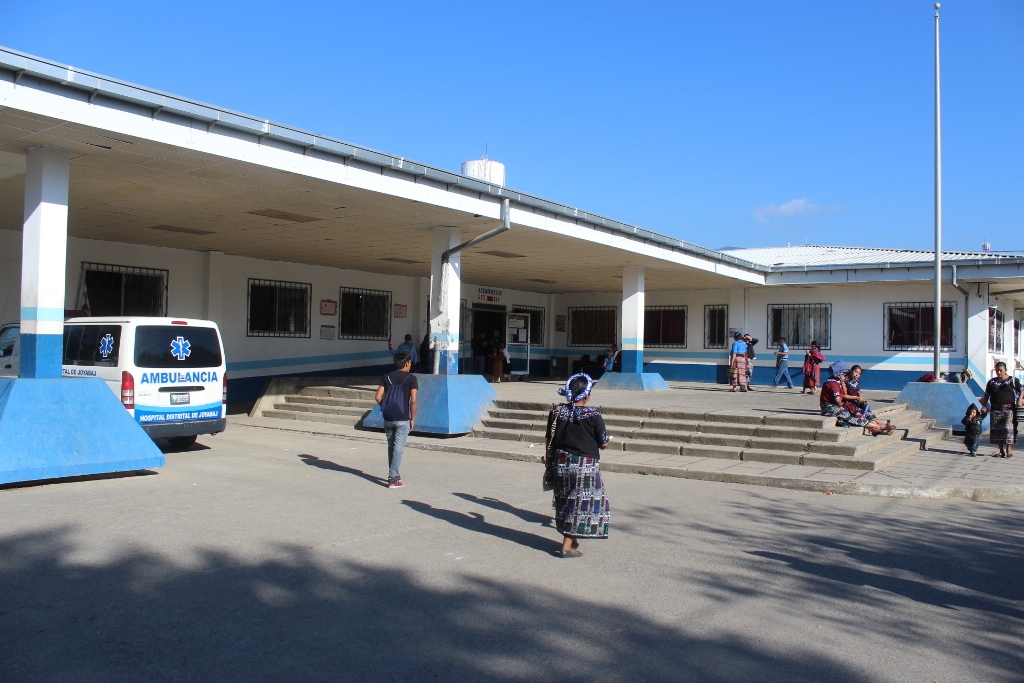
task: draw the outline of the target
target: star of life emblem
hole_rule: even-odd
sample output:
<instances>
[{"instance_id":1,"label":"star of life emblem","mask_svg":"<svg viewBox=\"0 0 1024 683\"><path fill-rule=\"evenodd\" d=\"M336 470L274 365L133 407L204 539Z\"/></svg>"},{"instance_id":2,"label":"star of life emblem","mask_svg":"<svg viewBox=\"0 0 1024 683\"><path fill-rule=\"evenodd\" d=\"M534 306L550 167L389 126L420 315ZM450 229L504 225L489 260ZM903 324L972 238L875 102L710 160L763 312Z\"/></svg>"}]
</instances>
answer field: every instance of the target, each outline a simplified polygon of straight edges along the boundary
<instances>
[{"instance_id":1,"label":"star of life emblem","mask_svg":"<svg viewBox=\"0 0 1024 683\"><path fill-rule=\"evenodd\" d=\"M189 341L180 336L171 342L172 355L176 357L180 361L185 360L191 353L191 346Z\"/></svg>"}]
</instances>

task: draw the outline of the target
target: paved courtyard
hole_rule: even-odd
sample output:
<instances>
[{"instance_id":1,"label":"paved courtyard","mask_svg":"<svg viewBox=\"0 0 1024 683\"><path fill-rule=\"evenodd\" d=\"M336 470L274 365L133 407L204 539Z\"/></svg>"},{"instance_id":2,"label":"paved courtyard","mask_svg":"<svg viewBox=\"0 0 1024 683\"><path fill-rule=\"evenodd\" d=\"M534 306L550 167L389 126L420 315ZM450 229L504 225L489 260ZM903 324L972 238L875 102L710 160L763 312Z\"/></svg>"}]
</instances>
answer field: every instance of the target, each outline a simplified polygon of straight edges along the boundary
<instances>
[{"instance_id":1,"label":"paved courtyard","mask_svg":"<svg viewBox=\"0 0 1024 683\"><path fill-rule=\"evenodd\" d=\"M168 453L167 466L155 474L0 489L0 681L318 680L945 681L1019 681L1024 667L1024 579L1020 560L1024 526L1021 505L844 496L614 473L606 477L613 508L613 533L608 541L584 542L582 560L560 560L537 464L410 449L403 468L404 490L382 487L386 458L381 444L237 426L185 453Z\"/></svg>"}]
</instances>

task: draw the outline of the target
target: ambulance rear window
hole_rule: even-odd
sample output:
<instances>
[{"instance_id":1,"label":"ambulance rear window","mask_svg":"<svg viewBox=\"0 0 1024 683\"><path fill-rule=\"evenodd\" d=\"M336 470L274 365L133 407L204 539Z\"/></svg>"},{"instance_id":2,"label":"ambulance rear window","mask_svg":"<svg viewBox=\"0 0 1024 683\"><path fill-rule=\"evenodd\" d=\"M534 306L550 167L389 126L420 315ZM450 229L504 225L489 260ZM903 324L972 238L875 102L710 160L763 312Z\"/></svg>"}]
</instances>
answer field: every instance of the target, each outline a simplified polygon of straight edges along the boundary
<instances>
[{"instance_id":1,"label":"ambulance rear window","mask_svg":"<svg viewBox=\"0 0 1024 683\"><path fill-rule=\"evenodd\" d=\"M64 325L63 350L63 365L106 367L117 367L120 350L121 325Z\"/></svg>"},{"instance_id":2,"label":"ambulance rear window","mask_svg":"<svg viewBox=\"0 0 1024 683\"><path fill-rule=\"evenodd\" d=\"M135 365L141 368L203 368L218 367L222 361L221 351L217 332L214 328L190 326L140 326L136 329L135 348Z\"/></svg>"}]
</instances>

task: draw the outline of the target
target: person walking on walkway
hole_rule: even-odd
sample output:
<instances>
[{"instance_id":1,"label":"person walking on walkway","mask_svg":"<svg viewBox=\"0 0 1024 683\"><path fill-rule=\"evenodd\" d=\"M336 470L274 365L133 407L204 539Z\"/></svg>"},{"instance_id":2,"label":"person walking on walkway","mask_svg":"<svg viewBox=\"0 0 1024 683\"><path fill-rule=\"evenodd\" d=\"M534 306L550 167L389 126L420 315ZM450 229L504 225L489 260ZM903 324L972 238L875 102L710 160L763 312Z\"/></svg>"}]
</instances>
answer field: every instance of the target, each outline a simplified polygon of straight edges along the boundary
<instances>
[{"instance_id":1,"label":"person walking on walkway","mask_svg":"<svg viewBox=\"0 0 1024 683\"><path fill-rule=\"evenodd\" d=\"M988 381L980 404L990 410L990 443L998 445L999 453L997 457L1008 458L1013 456L1012 448L1016 440L1017 426L1015 422L1015 407L1024 407L1024 396L1021 392L1021 382L1008 374L1006 363L1001 361L995 364L996 376Z\"/></svg>"},{"instance_id":2,"label":"person walking on walkway","mask_svg":"<svg viewBox=\"0 0 1024 683\"><path fill-rule=\"evenodd\" d=\"M808 350L806 350L803 367L803 377L802 394L809 390L812 395L816 393L817 388L820 383L820 365L826 360L825 356L821 353L819 345L817 341L812 341Z\"/></svg>"},{"instance_id":3,"label":"person walking on walkway","mask_svg":"<svg viewBox=\"0 0 1024 683\"><path fill-rule=\"evenodd\" d=\"M731 349L729 374L732 387L730 391L734 392L741 388L743 392L748 391L748 380L747 369L749 361L747 355L747 344L743 340L743 336L740 332L736 332L734 336L734 342Z\"/></svg>"},{"instance_id":4,"label":"person walking on walkway","mask_svg":"<svg viewBox=\"0 0 1024 683\"><path fill-rule=\"evenodd\" d=\"M790 389L795 388L789 372L789 349L786 337L779 337L778 349L774 353L776 356L776 372L774 380L771 386L773 389L778 388L780 381L784 380Z\"/></svg>"},{"instance_id":5,"label":"person walking on walkway","mask_svg":"<svg viewBox=\"0 0 1024 683\"><path fill-rule=\"evenodd\" d=\"M594 384L592 378L582 372L569 378L558 393L566 398L566 402L551 409L547 422L544 489L553 491L556 529L564 536L560 556L564 558L581 557L578 538L604 539L608 537L610 524L610 509L599 467L600 452L611 441L599 410L586 407Z\"/></svg>"},{"instance_id":6,"label":"person walking on walkway","mask_svg":"<svg viewBox=\"0 0 1024 683\"><path fill-rule=\"evenodd\" d=\"M388 445L388 459L389 465L388 488L400 488L404 485L400 476L400 468L408 435L414 428L417 409L418 380L411 372L412 359L406 351L398 351L394 357L396 369L384 375L380 381L375 398L382 411L385 433Z\"/></svg>"}]
</instances>

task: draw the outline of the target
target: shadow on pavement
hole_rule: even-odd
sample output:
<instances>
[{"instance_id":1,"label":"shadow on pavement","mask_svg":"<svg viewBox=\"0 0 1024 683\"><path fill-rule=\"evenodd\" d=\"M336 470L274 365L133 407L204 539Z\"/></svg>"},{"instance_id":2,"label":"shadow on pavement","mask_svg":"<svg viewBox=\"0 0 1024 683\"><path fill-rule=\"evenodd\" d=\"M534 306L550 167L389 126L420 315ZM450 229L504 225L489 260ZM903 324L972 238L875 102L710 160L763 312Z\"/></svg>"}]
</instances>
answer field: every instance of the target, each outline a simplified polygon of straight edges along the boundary
<instances>
[{"instance_id":1,"label":"shadow on pavement","mask_svg":"<svg viewBox=\"0 0 1024 683\"><path fill-rule=\"evenodd\" d=\"M541 525L548 528L554 528L552 515L546 515L515 507L510 504L491 497L481 497L465 493L454 493L454 495L467 501L499 511L505 512L517 517L528 523Z\"/></svg>"},{"instance_id":2,"label":"shadow on pavement","mask_svg":"<svg viewBox=\"0 0 1024 683\"><path fill-rule=\"evenodd\" d=\"M543 551L553 554L561 548L562 543L561 539L549 538L505 527L487 522L482 514L473 512L466 513L440 508L436 508L426 503L409 500L402 500L403 504L418 512L438 519L467 530L492 536L500 539L507 540L532 549Z\"/></svg>"},{"instance_id":3,"label":"shadow on pavement","mask_svg":"<svg viewBox=\"0 0 1024 683\"><path fill-rule=\"evenodd\" d=\"M338 472L355 476L380 486L386 487L388 483L386 479L369 474L355 468L335 463L331 461L322 459L316 456L308 454L299 454L298 457L302 460L304 464L321 469Z\"/></svg>"},{"instance_id":4,"label":"shadow on pavement","mask_svg":"<svg viewBox=\"0 0 1024 683\"><path fill-rule=\"evenodd\" d=\"M868 681L867 676L832 656L812 654L799 647L775 652L741 633L710 633L699 624L668 626L579 591L571 595L468 576L448 588L426 584L407 571L315 556L308 549L286 546L273 549L274 558L258 561L220 552L204 552L185 565L162 555L130 549L103 563L76 558L78 528L63 528L0 539L0 679L9 681L354 680L592 681L597 680L670 681L788 680Z\"/></svg>"}]
</instances>

